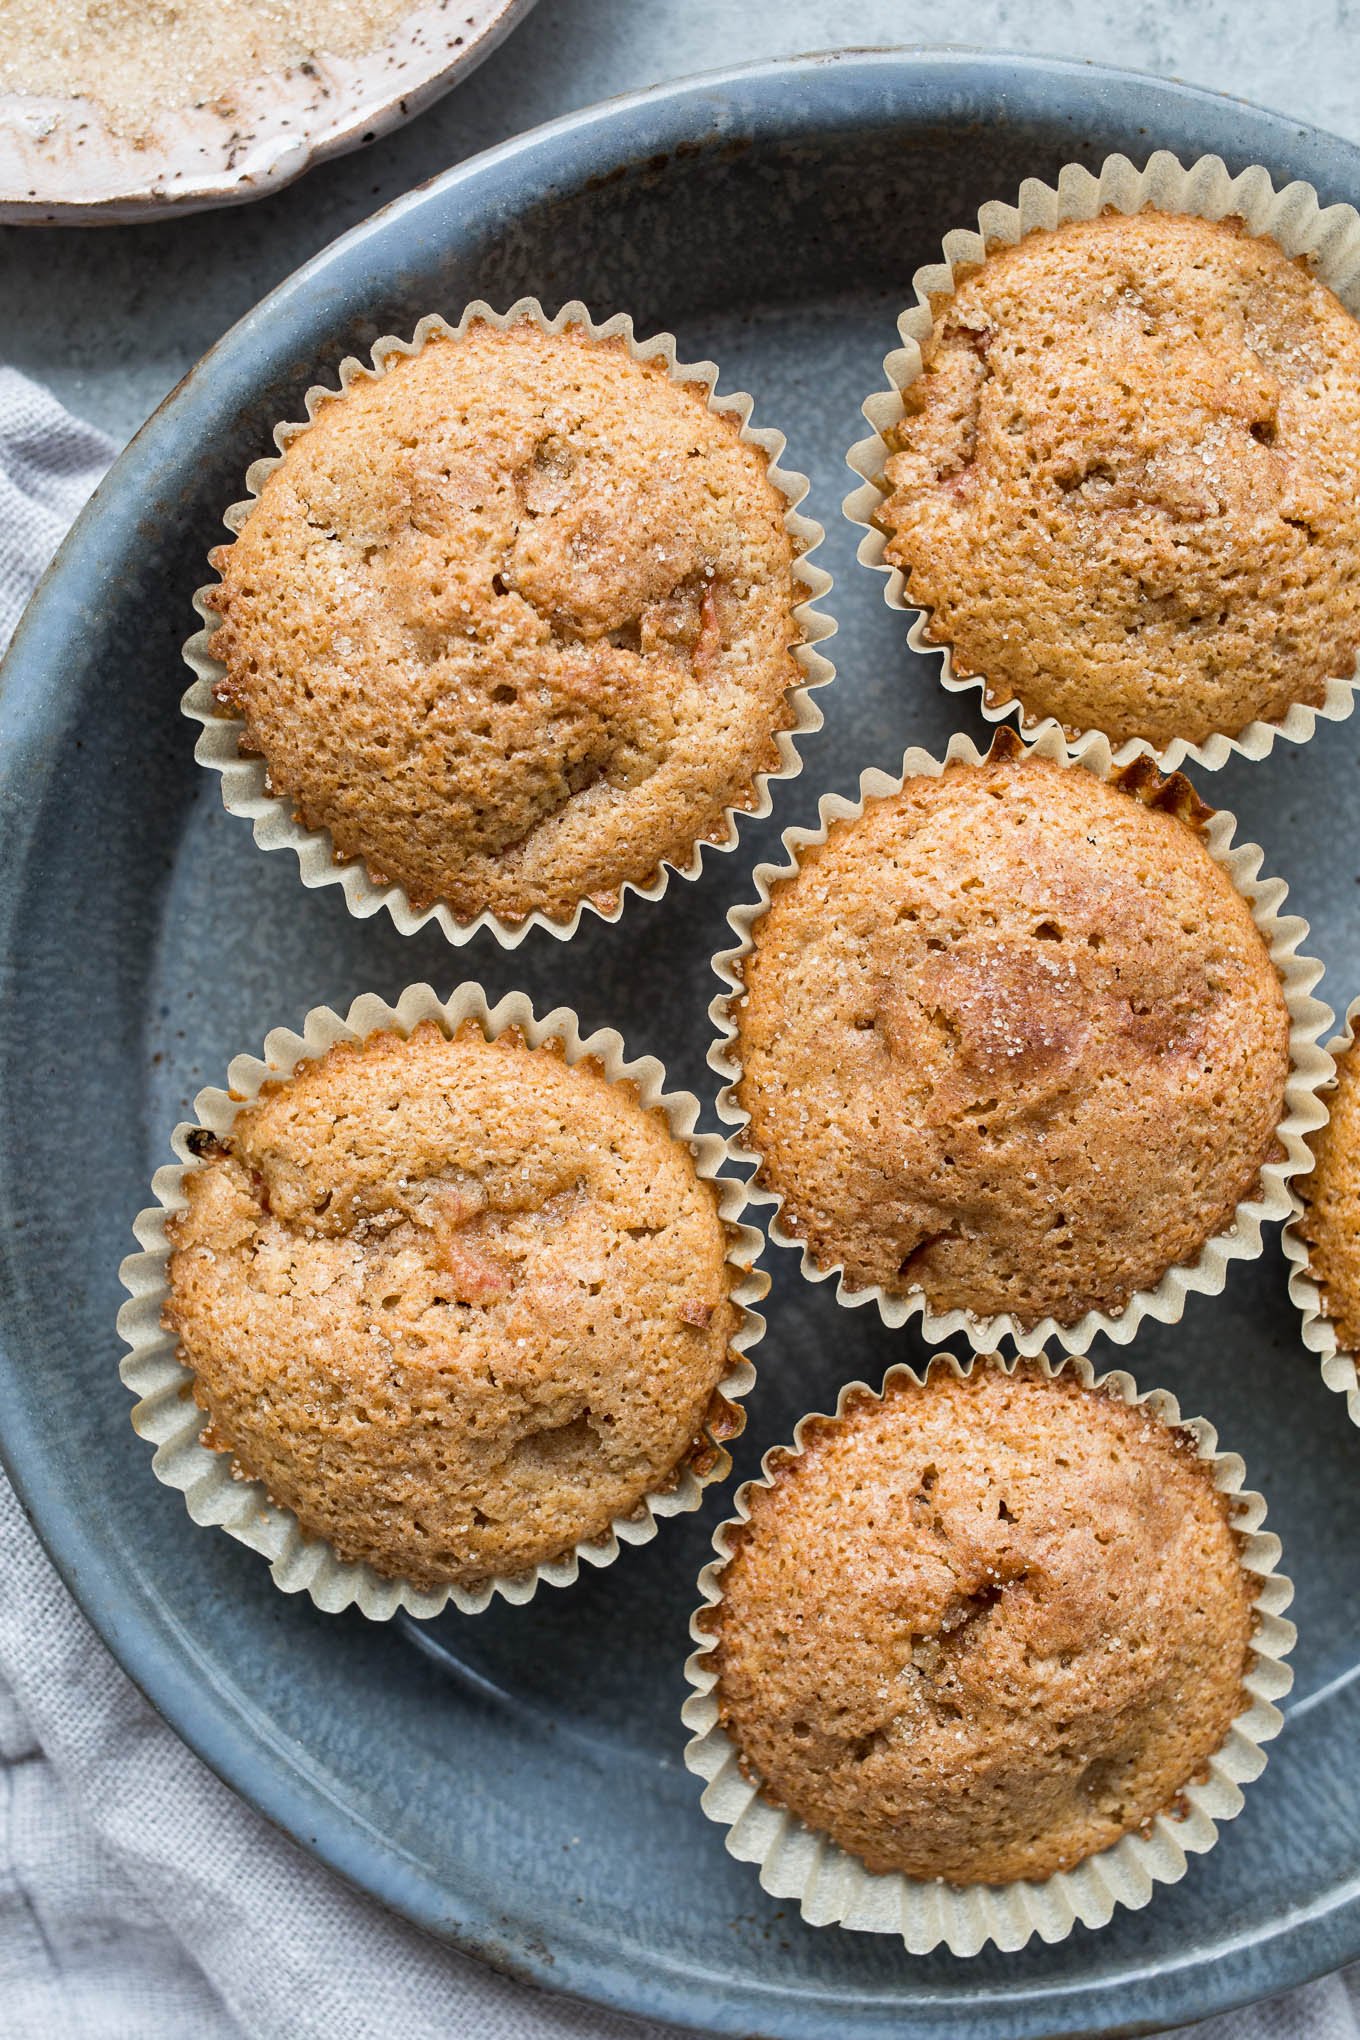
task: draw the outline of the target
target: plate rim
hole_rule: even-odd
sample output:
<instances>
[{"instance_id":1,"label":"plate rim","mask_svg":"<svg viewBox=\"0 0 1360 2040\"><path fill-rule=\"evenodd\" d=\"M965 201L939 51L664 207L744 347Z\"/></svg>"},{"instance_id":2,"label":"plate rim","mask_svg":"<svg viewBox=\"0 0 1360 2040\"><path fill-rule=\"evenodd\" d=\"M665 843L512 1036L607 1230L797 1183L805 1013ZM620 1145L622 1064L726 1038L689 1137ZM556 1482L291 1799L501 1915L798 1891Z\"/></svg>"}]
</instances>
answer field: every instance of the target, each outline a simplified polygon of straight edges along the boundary
<instances>
[{"instance_id":1,"label":"plate rim","mask_svg":"<svg viewBox=\"0 0 1360 2040\"><path fill-rule=\"evenodd\" d=\"M1352 160L1360 189L1360 145L1283 114L1222 93L1130 70L1061 58L949 46L831 50L747 64L663 83L563 115L481 152L399 197L337 238L269 292L179 382L120 454L40 581L0 670L0 844L0 945L0 1006L7 995L18 872L23 864L26 761L61 735L61 700L46 681L67 631L63 620L99 581L98 532L135 475L142 505L153 499L157 458L170 456L180 412L204 405L218 365L277 321L282 339L288 307L401 216L479 183L492 188L512 165L526 197L536 168L552 163L555 183L575 190L595 168L600 151L631 166L684 139L723 140L712 118L725 93L744 92L770 116L791 82L825 72L853 91L959 68L974 91L988 73L1003 109L1018 85L1131 93L1229 121L1235 114L1277 130L1279 143L1337 149ZM6 1323L24 1287L6 1228L0 1227L0 1459L43 1546L91 1625L155 1710L224 1783L324 1865L432 1935L525 1982L644 2018L692 2026L695 1983L679 1965L650 1973L646 1995L612 1949L578 1935L548 1947L528 1922L517 1943L490 1911L452 1918L449 1893L361 1820L237 1690L228 1693L183 1626L139 1592L125 1565L108 1559L85 1514L67 1516L49 1494L43 1443L24 1415ZM849 2007L837 1993L782 1992L758 1983L705 2008L706 2031L741 2035L774 2012L781 2033L818 2040L831 2009L867 2032L941 2036L961 2019L1004 2015L1014 2036L1145 2032L1219 2013L1314 1979L1360 1956L1360 1865L1333 1902L1284 1915L1270 1932L1234 1935L1175 1959L1129 1964L1113 1976L1054 1979L1017 2001L1012 1982L943 1996L931 1986ZM1130 1985L1196 1972L1197 1995L1152 2015L1128 2017ZM777 112L790 135L826 123L783 99ZM1275 1953L1270 1977L1243 1975L1244 1958L1267 1947ZM1331 1922L1347 1926L1345 1945L1313 1946ZM1021 2005L1043 2007L1044 2025L1016 2022ZM205 1684L218 1696L215 1710L204 1707Z\"/></svg>"}]
</instances>

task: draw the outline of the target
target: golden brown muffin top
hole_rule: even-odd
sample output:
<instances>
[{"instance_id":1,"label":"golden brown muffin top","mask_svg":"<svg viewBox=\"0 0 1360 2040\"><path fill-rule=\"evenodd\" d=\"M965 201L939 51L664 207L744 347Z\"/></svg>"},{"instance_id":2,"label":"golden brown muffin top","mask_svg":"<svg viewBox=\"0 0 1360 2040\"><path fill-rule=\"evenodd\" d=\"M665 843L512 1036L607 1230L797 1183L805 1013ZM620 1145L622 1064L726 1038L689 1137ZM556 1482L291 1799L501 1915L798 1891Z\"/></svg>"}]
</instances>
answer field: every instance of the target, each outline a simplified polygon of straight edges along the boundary
<instances>
[{"instance_id":1,"label":"golden brown muffin top","mask_svg":"<svg viewBox=\"0 0 1360 2040\"><path fill-rule=\"evenodd\" d=\"M1338 1055L1336 1085L1326 1098L1329 1110L1328 1122L1309 1138L1316 1165L1297 1185L1305 1207L1297 1227L1309 1249L1309 1270L1319 1289L1322 1312L1332 1323L1340 1350L1360 1353L1360 1062L1354 1042Z\"/></svg>"},{"instance_id":2,"label":"golden brown muffin top","mask_svg":"<svg viewBox=\"0 0 1360 2040\"><path fill-rule=\"evenodd\" d=\"M1353 672L1360 628L1360 326L1323 284L1270 240L1250 237L1240 226L1146 211L1040 230L993 254L936 303L922 373L904 394L908 414L889 435L888 498L876 520L889 535L886 557L909 574L908 599L930 610L930 636L951 648L956 672L985 677L992 700L1018 699L1031 715L1159 745L1282 718L1294 702L1321 703L1327 678Z\"/></svg>"},{"instance_id":3,"label":"golden brown muffin top","mask_svg":"<svg viewBox=\"0 0 1360 2040\"><path fill-rule=\"evenodd\" d=\"M728 1414L716 1392L740 1318L715 1193L659 1112L642 1109L634 1087L507 1032L489 1043L471 1022L450 1039L428 1022L407 1038L379 1031L360 1046L340 1045L262 1093L184 1181L189 1209L172 1222L167 1321L209 1417L204 1443L224 1451L341 1556L426 1587L525 1571L594 1538L673 1478L712 1417L722 1430Z\"/></svg>"},{"instance_id":4,"label":"golden brown muffin top","mask_svg":"<svg viewBox=\"0 0 1360 2040\"><path fill-rule=\"evenodd\" d=\"M782 1456L771 1487L750 1490L750 1517L720 1578L724 1600L702 1621L715 1631L720 1720L765 1794L877 1870L964 1884L1044 1877L1072 1866L1168 1809L1224 1742L1243 1696L1255 1616L1226 1502L1187 1435L1109 1395L1022 1366L1013 1378L981 1361L964 1381L937 1364L924 1389L902 1377L852 1399L842 1417L804 1426L805 1452Z\"/></svg>"},{"instance_id":5,"label":"golden brown muffin top","mask_svg":"<svg viewBox=\"0 0 1360 2040\"><path fill-rule=\"evenodd\" d=\"M223 617L211 646L228 670L218 696L245 719L244 747L264 756L272 790L291 801L305 826L330 829L338 858L364 860L377 882L399 882L418 908L443 900L464 921L487 909L510 921L538 909L561 920L587 897L608 908L626 881L647 882L665 859L684 863L699 840L729 840L725 808L754 806L756 774L779 765L775 735L795 720L785 691L798 683L792 542L764 452L742 441L735 417L706 409L706 391L632 358L622 340L473 324L461 338L439 338L324 403L269 476L236 541L212 555L223 582L210 599Z\"/></svg>"},{"instance_id":6,"label":"golden brown muffin top","mask_svg":"<svg viewBox=\"0 0 1360 2040\"><path fill-rule=\"evenodd\" d=\"M1248 907L1193 825L1187 782L1135 770L1121 785L1016 752L1004 738L980 766L955 763L831 826L825 844L802 851L800 872L776 883L744 967L746 998L737 1001L739 1087L762 1182L785 1198L782 1222L823 1266L843 1264L849 1286L924 1292L930 1307L1073 1323L1091 1308L1115 1312L1173 1266L1190 1263L1256 1190L1283 1115L1291 1026L1281 984Z\"/></svg>"}]
</instances>

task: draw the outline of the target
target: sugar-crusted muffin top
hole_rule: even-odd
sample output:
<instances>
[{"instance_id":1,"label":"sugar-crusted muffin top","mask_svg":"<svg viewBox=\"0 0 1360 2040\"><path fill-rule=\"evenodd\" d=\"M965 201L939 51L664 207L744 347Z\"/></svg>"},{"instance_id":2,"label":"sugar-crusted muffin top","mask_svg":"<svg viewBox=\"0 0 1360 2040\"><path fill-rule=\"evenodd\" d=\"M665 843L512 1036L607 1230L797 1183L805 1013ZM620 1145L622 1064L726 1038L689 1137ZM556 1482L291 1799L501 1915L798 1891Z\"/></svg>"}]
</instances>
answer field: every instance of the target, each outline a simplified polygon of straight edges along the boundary
<instances>
[{"instance_id":1,"label":"sugar-crusted muffin top","mask_svg":"<svg viewBox=\"0 0 1360 2040\"><path fill-rule=\"evenodd\" d=\"M849 1286L923 1292L930 1307L1073 1323L1090 1309L1116 1311L1226 1228L1276 1150L1289 1066L1289 1018L1281 984L1248 905L1204 844L1186 781L1126 774L1136 791L1030 756L1003 739L986 761L911 778L802 852L800 871L775 883L731 1011L738 1027L738 1101L750 1116L749 1146L761 1157L759 1180L784 1198L781 1222L823 1266L843 1265Z\"/></svg>"},{"instance_id":2,"label":"sugar-crusted muffin top","mask_svg":"<svg viewBox=\"0 0 1360 2040\"><path fill-rule=\"evenodd\" d=\"M937 302L922 373L905 392L907 415L888 435L887 498L876 520L889 536L886 558L908 573L908 600L930 610L929 631L963 675L983 675L993 701L1018 699L1031 715L1159 745L1282 718L1294 702L1320 704L1328 678L1353 672L1360 630L1360 326L1329 289L1270 240L1248 236L1240 224L1149 212L1069 223L997 250Z\"/></svg>"},{"instance_id":3,"label":"sugar-crusted muffin top","mask_svg":"<svg viewBox=\"0 0 1360 2040\"><path fill-rule=\"evenodd\" d=\"M1309 1138L1315 1159L1313 1171L1299 1181L1298 1188L1305 1207L1297 1226L1308 1246L1310 1271L1319 1288L1323 1313L1332 1322L1340 1349L1349 1353L1360 1353L1360 1061L1354 1042L1337 1056L1336 1086L1327 1097L1328 1122Z\"/></svg>"},{"instance_id":4,"label":"sugar-crusted muffin top","mask_svg":"<svg viewBox=\"0 0 1360 2040\"><path fill-rule=\"evenodd\" d=\"M742 440L735 416L706 409L707 392L631 356L622 340L473 323L460 338L433 336L419 352L323 403L268 477L235 542L213 554L223 580L210 599L222 616L211 646L228 670L217 694L245 720L244 746L264 756L272 790L290 800L305 826L330 829L338 857L364 860L376 880L399 882L419 908L443 900L465 921L487 908L511 922L537 909L562 920L586 897L608 907L624 883L651 880L665 859L684 863L698 841L730 839L726 809L754 806L757 774L780 764L775 735L795 721L787 690L797 685L794 548L764 451Z\"/></svg>"},{"instance_id":5,"label":"sugar-crusted muffin top","mask_svg":"<svg viewBox=\"0 0 1360 2040\"><path fill-rule=\"evenodd\" d=\"M740 1319L715 1192L660 1113L642 1108L634 1087L507 1032L489 1043L472 1023L450 1038L427 1022L406 1039L387 1031L331 1050L242 1109L226 1142L204 1141L205 1163L184 1178L189 1208L172 1222L167 1315L208 1416L205 1442L233 1458L342 1557L424 1586L520 1572L597 1537L703 1451L705 1421L731 1429L718 1387Z\"/></svg>"},{"instance_id":6,"label":"sugar-crusted muffin top","mask_svg":"<svg viewBox=\"0 0 1360 2040\"><path fill-rule=\"evenodd\" d=\"M771 1487L750 1490L750 1516L721 1575L722 1601L710 1615L721 1722L765 1794L877 1870L961 1884L1044 1877L1072 1866L1168 1809L1221 1745L1240 1709L1254 1623L1252 1594L1226 1504L1187 1435L1110 1395L1021 1366L1013 1377L981 1360L962 1381L937 1364L923 1389L900 1376L878 1397L853 1396L841 1417L803 1426L804 1452L778 1460Z\"/></svg>"}]
</instances>

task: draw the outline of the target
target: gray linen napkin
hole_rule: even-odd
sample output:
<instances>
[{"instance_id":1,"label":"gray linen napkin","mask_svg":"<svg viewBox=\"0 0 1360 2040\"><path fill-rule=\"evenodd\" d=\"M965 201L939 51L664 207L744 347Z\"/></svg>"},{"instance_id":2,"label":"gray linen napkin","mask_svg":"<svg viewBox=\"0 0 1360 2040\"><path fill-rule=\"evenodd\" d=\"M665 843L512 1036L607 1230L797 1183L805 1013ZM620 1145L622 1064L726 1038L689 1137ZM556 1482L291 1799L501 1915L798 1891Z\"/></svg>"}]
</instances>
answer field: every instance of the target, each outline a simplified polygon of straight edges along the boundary
<instances>
[{"instance_id":1,"label":"gray linen napkin","mask_svg":"<svg viewBox=\"0 0 1360 2040\"><path fill-rule=\"evenodd\" d=\"M430 1941L314 1863L222 1785L157 1717L99 1642L51 1568L9 1485L0 1474L0 2040L337 2040L680 2040L680 2036L520 1987ZM0 651L60 537L102 475L114 449L100 435L67 415L47 393L9 369L0 369ZM1197 2028L1198 2040L1360 2040L1360 1971Z\"/></svg>"}]
</instances>

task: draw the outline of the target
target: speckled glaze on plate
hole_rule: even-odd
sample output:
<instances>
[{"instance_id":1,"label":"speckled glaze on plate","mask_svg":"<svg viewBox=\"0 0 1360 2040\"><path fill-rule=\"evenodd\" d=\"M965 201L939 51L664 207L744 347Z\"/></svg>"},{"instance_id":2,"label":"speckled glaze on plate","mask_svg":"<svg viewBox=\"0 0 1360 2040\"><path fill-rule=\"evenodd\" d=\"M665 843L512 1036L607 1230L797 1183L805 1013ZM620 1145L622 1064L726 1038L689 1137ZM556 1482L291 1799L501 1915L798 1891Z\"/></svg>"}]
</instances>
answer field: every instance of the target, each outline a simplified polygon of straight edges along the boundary
<instances>
[{"instance_id":1,"label":"speckled glaze on plate","mask_svg":"<svg viewBox=\"0 0 1360 2040\"><path fill-rule=\"evenodd\" d=\"M861 770L987 727L906 644L839 511L863 390L873 387L908 280L950 224L1028 175L1161 146L1308 180L1328 201L1360 195L1360 149L1240 103L1095 67L961 52L846 54L704 78L573 115L436 179L323 252L229 334L128 448L67 543L14 642L0 704L0 1441L32 1518L94 1623L165 1716L228 1781L329 1864L429 1930L532 1982L684 2027L781 2040L1006 2040L1149 2032L1281 1990L1360 1954L1360 1487L1357 1439L1301 1342L1278 1245L1117 1354L1102 1343L1090 1355L1204 1414L1246 1459L1297 1589L1296 1681L1269 1767L1219 1846L1141 1911L1019 1953L913 1957L885 1939L810 1927L726 1854L683 1763L679 1708L695 1584L730 1488L617 1566L524 1608L377 1628L278 1596L255 1555L195 1530L128 1425L114 1324L127 1228L192 1096L242 1043L368 986L390 999L413 977L479 976L493 1000L515 983L662 1058L673 1081L708 1100L710 956L727 942L725 914L787 827L812 823L821 792L853 793ZM219 806L178 709L182 624L222 502L306 389L380 336L477 296L626 305L643 333L671 329L688 355L714 357L787 437L834 572L839 676L804 765L734 852L636 918L502 953L483 935L452 959L442 936L353 921L332 889L309 894ZM1231 760L1208 788L1289 884L1337 1011L1360 989L1360 791L1354 719L1258 763ZM779 1255L736 1478L852 1377L872 1380L923 1350L914 1335L844 1309Z\"/></svg>"},{"instance_id":2,"label":"speckled glaze on plate","mask_svg":"<svg viewBox=\"0 0 1360 2040\"><path fill-rule=\"evenodd\" d=\"M534 0L437 0L414 8L374 50L345 57L320 54L303 65L267 74L234 88L209 105L166 108L148 136L118 133L97 101L0 93L0 224L115 224L245 202L285 185L317 162L361 146L415 115L472 70L534 4Z\"/></svg>"}]
</instances>

